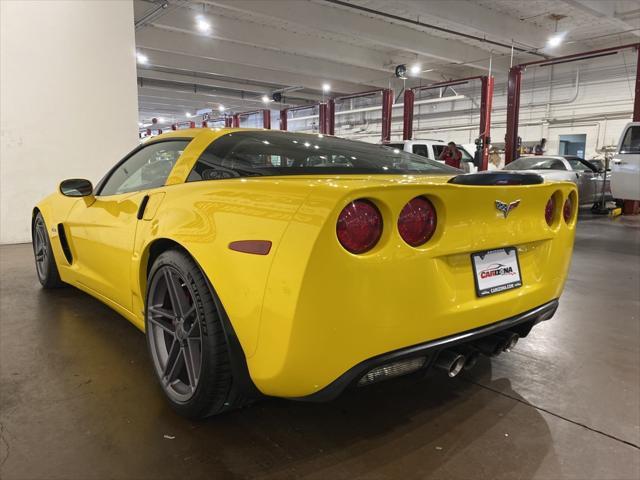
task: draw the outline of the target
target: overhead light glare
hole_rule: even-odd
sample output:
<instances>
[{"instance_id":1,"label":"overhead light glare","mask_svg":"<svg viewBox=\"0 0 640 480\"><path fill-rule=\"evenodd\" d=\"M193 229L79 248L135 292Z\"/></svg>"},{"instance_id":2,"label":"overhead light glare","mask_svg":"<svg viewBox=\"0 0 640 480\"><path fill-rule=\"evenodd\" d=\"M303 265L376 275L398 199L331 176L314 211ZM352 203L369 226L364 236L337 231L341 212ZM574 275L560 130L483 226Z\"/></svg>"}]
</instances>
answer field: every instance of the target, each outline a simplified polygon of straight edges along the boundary
<instances>
[{"instance_id":1,"label":"overhead light glare","mask_svg":"<svg viewBox=\"0 0 640 480\"><path fill-rule=\"evenodd\" d=\"M220 104L218 107L218 111L223 112L225 111L225 109L224 105Z\"/></svg>"},{"instance_id":2,"label":"overhead light glare","mask_svg":"<svg viewBox=\"0 0 640 480\"><path fill-rule=\"evenodd\" d=\"M272 100L266 95L263 95L262 98L262 102L267 103L268 103Z\"/></svg>"},{"instance_id":3,"label":"overhead light glare","mask_svg":"<svg viewBox=\"0 0 640 480\"><path fill-rule=\"evenodd\" d=\"M200 15L196 17L196 26L199 31L204 33L208 33L211 29L211 24L202 16Z\"/></svg>"},{"instance_id":4,"label":"overhead light glare","mask_svg":"<svg viewBox=\"0 0 640 480\"><path fill-rule=\"evenodd\" d=\"M323 83L322 88L323 92L329 92L331 89L331 87L329 83Z\"/></svg>"},{"instance_id":5,"label":"overhead light glare","mask_svg":"<svg viewBox=\"0 0 640 480\"><path fill-rule=\"evenodd\" d=\"M410 73L415 76L419 75L420 74L422 69L420 64L418 64L416 63L410 67Z\"/></svg>"},{"instance_id":6,"label":"overhead light glare","mask_svg":"<svg viewBox=\"0 0 640 480\"><path fill-rule=\"evenodd\" d=\"M557 33L553 35L547 40L547 46L551 48L554 48L560 45L564 40L565 34L563 33Z\"/></svg>"},{"instance_id":7,"label":"overhead light glare","mask_svg":"<svg viewBox=\"0 0 640 480\"><path fill-rule=\"evenodd\" d=\"M142 53L137 53L136 57L139 64L147 64L149 59L148 58L147 56Z\"/></svg>"},{"instance_id":8,"label":"overhead light glare","mask_svg":"<svg viewBox=\"0 0 640 480\"><path fill-rule=\"evenodd\" d=\"M191 116L192 116L190 112L186 112L185 115L187 118L191 118Z\"/></svg>"}]
</instances>

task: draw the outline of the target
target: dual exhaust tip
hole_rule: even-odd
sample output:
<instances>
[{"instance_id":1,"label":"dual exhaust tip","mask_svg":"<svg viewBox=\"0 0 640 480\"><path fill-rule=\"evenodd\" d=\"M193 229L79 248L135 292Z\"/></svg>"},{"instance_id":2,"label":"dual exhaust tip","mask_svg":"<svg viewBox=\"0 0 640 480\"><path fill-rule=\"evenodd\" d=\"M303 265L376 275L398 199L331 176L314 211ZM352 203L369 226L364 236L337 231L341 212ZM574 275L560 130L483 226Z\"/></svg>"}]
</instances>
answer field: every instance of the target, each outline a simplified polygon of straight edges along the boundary
<instances>
[{"instance_id":1,"label":"dual exhaust tip","mask_svg":"<svg viewBox=\"0 0 640 480\"><path fill-rule=\"evenodd\" d=\"M519 339L519 335L515 333L507 331L484 337L475 342L469 346L464 345L450 349L441 351L435 361L435 366L447 372L448 376L452 378L456 376L464 370L469 370L475 366L480 354L492 357L496 356L503 352L509 352L514 348Z\"/></svg>"}]
</instances>

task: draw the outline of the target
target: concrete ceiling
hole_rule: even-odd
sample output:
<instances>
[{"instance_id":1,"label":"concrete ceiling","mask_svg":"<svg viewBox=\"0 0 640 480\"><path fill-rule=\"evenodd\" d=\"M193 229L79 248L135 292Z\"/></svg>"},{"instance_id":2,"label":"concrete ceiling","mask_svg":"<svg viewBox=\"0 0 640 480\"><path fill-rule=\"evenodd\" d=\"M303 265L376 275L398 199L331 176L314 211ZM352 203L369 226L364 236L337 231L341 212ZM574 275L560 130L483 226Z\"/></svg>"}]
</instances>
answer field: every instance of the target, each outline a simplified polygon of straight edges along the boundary
<instances>
[{"instance_id":1,"label":"concrete ceiling","mask_svg":"<svg viewBox=\"0 0 640 480\"><path fill-rule=\"evenodd\" d=\"M222 104L230 111L246 111L264 107L261 96L285 89L284 104L295 105L310 103L322 98L322 85L329 82L332 94L343 94L390 86L399 92L404 83L392 74L397 64L420 65L423 72L407 80L407 86L491 72L498 77L505 76L511 63L584 51L607 46L640 41L640 0L530 0L524 1L502 0L215 0L134 0L137 52L147 57L147 63L138 65L140 121L159 115L175 121L185 120L185 113ZM546 41L557 32L565 34L564 42L554 49L546 48ZM198 17L212 25L207 33L196 28Z\"/></svg>"}]
</instances>

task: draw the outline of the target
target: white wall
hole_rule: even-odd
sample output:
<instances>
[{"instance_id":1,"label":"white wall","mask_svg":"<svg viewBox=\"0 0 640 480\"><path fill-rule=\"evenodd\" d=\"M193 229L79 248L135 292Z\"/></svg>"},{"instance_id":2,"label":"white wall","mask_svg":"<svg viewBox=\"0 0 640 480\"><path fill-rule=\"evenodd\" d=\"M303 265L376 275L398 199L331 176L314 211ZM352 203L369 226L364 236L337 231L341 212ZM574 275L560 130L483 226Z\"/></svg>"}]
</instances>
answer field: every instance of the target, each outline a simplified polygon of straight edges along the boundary
<instances>
[{"instance_id":1,"label":"white wall","mask_svg":"<svg viewBox=\"0 0 640 480\"><path fill-rule=\"evenodd\" d=\"M30 222L32 208L41 198L54 191L62 179L73 177L87 178L95 182L117 161L137 144L137 100L133 6L131 1L96 0L88 1L44 1L0 0L0 116L0 244L30 241Z\"/></svg>"}]
</instances>

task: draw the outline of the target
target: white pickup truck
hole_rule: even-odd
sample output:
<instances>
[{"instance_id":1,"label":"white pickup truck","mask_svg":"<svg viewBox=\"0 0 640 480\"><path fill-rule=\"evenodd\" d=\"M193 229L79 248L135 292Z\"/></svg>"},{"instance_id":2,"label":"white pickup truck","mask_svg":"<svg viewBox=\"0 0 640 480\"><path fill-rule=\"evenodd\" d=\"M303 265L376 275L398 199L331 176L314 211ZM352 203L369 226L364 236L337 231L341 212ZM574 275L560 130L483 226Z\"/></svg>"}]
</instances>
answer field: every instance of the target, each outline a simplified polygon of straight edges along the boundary
<instances>
[{"instance_id":1,"label":"white pickup truck","mask_svg":"<svg viewBox=\"0 0 640 480\"><path fill-rule=\"evenodd\" d=\"M439 161L440 155L448 143L441 140L429 139L417 139L415 140L407 140L400 142L395 142L385 143L385 146L416 154L434 160ZM473 156L463 147L457 144L457 148L462 152L461 168L467 172L471 172L475 171L475 167L473 163Z\"/></svg>"},{"instance_id":2,"label":"white pickup truck","mask_svg":"<svg viewBox=\"0 0 640 480\"><path fill-rule=\"evenodd\" d=\"M612 161L611 166L611 190L614 198L629 200L640 200L640 122L633 122L626 125L621 136L617 152Z\"/></svg>"}]
</instances>

